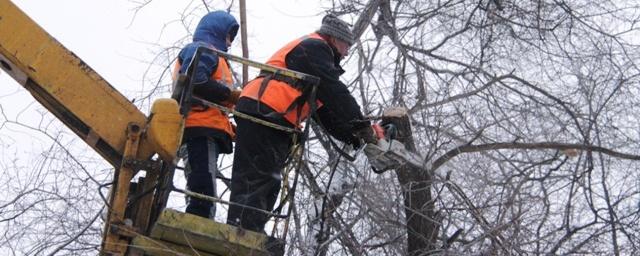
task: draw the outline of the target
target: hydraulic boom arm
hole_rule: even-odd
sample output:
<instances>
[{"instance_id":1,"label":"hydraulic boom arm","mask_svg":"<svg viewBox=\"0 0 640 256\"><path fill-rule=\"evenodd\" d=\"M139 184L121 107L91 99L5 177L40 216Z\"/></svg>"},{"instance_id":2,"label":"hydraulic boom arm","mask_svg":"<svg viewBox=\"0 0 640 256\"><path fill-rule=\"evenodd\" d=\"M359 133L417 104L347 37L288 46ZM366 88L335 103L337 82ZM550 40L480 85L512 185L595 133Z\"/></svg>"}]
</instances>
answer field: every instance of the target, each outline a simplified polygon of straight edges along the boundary
<instances>
[{"instance_id":1,"label":"hydraulic boom arm","mask_svg":"<svg viewBox=\"0 0 640 256\"><path fill-rule=\"evenodd\" d=\"M127 251L132 234L146 234L149 228L166 204L173 175L173 166L182 135L183 125L183 118L179 111L178 103L172 99L159 99L154 102L149 118L85 63L46 32L9 0L0 0L0 66L19 83L31 93L33 97L100 154L104 158L115 167L114 178L108 204L108 214L103 235L101 255L124 255ZM138 183L139 195L132 197L130 191L132 179L139 170L145 170L146 174L143 182ZM127 220L132 220L133 224L126 224ZM157 153L160 157L151 159Z\"/></svg>"},{"instance_id":2,"label":"hydraulic boom arm","mask_svg":"<svg viewBox=\"0 0 640 256\"><path fill-rule=\"evenodd\" d=\"M4 70L31 93L35 99L45 107L114 166L120 166L127 136L125 132L129 123L135 123L141 127L145 125L147 117L119 92L85 63L51 36L19 9L10 0L0 0L0 64ZM155 153L150 144L142 142L138 151L138 158L146 159Z\"/></svg>"}]
</instances>

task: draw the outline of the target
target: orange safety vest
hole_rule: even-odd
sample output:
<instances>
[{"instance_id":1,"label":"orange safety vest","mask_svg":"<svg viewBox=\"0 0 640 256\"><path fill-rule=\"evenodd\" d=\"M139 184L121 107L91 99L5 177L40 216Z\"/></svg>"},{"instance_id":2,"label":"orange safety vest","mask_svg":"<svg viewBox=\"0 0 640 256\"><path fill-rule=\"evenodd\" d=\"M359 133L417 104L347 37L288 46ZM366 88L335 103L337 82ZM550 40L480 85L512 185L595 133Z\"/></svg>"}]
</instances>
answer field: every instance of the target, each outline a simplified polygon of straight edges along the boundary
<instances>
[{"instance_id":1,"label":"orange safety vest","mask_svg":"<svg viewBox=\"0 0 640 256\"><path fill-rule=\"evenodd\" d=\"M247 97L260 102L268 106L277 112L284 115L285 119L292 124L299 127L301 121L308 117L310 110L309 104L305 102L300 113L299 117L297 107L287 112L290 106L302 93L301 91L284 82L272 79L267 84L261 96L259 93L262 82L264 78L260 77L249 82L243 89L240 97ZM267 62L267 64L283 68L287 68L285 59L289 52L304 40L309 38L318 39L325 41L321 36L316 33L304 36L289 43L275 53ZM317 105L319 108L322 104L318 99Z\"/></svg>"},{"instance_id":2,"label":"orange safety vest","mask_svg":"<svg viewBox=\"0 0 640 256\"><path fill-rule=\"evenodd\" d=\"M236 136L233 128L226 113L214 107L205 107L196 105L192 107L185 121L185 127L204 127L211 128L223 131L228 134L233 138ZM233 84L232 75L228 64L224 58L219 57L218 62L218 66L215 72L211 75L211 79L223 84L232 89L231 85ZM179 59L175 64L172 75L174 80L176 79L181 66ZM226 107L233 108L233 104L226 104Z\"/></svg>"}]
</instances>

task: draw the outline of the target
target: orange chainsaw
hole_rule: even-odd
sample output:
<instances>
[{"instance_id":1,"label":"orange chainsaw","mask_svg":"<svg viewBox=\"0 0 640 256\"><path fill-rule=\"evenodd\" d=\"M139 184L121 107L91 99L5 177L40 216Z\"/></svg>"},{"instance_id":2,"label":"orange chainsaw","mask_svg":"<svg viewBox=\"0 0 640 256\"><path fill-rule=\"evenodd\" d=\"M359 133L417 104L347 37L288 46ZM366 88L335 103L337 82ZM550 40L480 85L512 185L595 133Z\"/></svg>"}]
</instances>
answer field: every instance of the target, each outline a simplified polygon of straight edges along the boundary
<instances>
[{"instance_id":1,"label":"orange chainsaw","mask_svg":"<svg viewBox=\"0 0 640 256\"><path fill-rule=\"evenodd\" d=\"M376 144L370 143L366 144L364 148L364 152L370 163L374 172L381 173L391 169L396 169L408 165L414 168L425 169L424 157L416 153L410 151L400 142L394 139L397 134L397 129L393 123L388 123L383 125L376 123L371 126L374 131L378 140Z\"/></svg>"}]
</instances>

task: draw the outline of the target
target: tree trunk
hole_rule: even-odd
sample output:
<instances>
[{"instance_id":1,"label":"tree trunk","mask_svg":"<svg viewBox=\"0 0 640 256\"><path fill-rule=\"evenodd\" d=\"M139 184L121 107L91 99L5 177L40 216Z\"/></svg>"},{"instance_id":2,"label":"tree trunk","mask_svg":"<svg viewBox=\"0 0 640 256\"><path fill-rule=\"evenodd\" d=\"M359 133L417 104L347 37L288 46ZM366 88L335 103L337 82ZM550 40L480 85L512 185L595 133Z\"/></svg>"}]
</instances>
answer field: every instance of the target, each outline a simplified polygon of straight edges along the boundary
<instances>
[{"instance_id":1,"label":"tree trunk","mask_svg":"<svg viewBox=\"0 0 640 256\"><path fill-rule=\"evenodd\" d=\"M406 220L408 251L408 255L423 255L435 252L436 246L436 242L439 226L433 198L431 192L432 176L424 169L419 169L406 165L396 170L398 179L403 191ZM416 153L416 149L407 112L405 108L394 108L386 111L383 115L382 123L393 123L398 129L398 134L395 139L403 143L408 150Z\"/></svg>"}]
</instances>

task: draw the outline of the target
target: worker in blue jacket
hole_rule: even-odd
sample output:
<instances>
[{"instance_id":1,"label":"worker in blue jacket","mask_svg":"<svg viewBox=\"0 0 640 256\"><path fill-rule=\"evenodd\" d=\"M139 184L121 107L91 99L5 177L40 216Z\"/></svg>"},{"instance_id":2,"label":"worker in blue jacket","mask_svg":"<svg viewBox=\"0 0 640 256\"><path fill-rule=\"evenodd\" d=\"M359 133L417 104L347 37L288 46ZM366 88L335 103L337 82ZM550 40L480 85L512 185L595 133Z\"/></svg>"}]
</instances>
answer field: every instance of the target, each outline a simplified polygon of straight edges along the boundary
<instances>
[{"instance_id":1,"label":"worker in blue jacket","mask_svg":"<svg viewBox=\"0 0 640 256\"><path fill-rule=\"evenodd\" d=\"M234 128L230 122L227 114L219 109L205 106L201 104L194 104L186 117L183 143L179 154L185 162L185 175L187 179L187 189L193 192L215 197L216 191L217 160L220 153L232 153L232 142L235 136ZM187 70L197 49L202 46L226 52L230 46L238 31L239 25L235 18L225 11L215 11L207 14L200 21L193 35L193 42L187 45L180 51L174 70L174 79L179 74L184 74ZM195 72L191 78L194 86L193 95L214 103L221 104L233 109L241 91L232 89L233 79L229 65L225 59L212 53L204 53L195 67ZM186 212L210 219L215 218L215 206L212 202L195 198L189 198Z\"/></svg>"}]
</instances>

